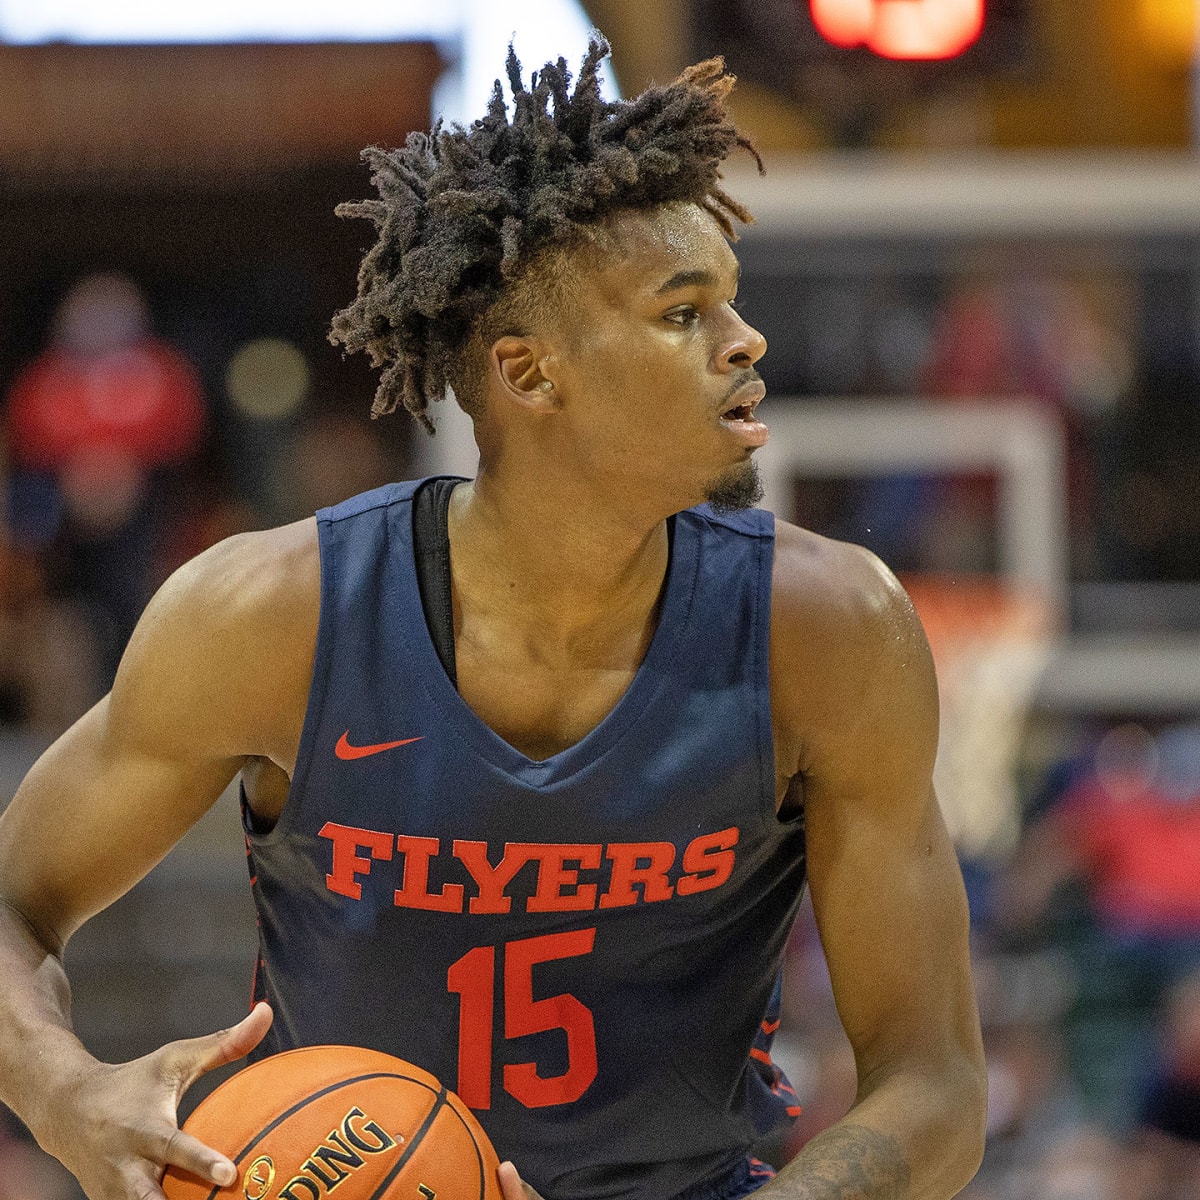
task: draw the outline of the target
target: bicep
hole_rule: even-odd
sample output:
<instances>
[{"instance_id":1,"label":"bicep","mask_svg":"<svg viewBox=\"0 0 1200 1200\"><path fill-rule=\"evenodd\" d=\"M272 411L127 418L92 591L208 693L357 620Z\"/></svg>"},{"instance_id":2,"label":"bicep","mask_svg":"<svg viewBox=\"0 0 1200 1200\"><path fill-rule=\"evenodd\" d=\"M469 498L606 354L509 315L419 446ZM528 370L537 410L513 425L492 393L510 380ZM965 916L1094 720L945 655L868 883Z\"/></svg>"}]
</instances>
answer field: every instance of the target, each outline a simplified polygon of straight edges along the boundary
<instances>
[{"instance_id":1,"label":"bicep","mask_svg":"<svg viewBox=\"0 0 1200 1200\"><path fill-rule=\"evenodd\" d=\"M58 949L82 922L124 893L156 864L223 791L239 768L241 759L179 752L175 746L148 747L123 737L113 727L110 697L106 697L52 745L31 769L0 821L0 897L19 912L51 949Z\"/></svg>"},{"instance_id":2,"label":"bicep","mask_svg":"<svg viewBox=\"0 0 1200 1200\"><path fill-rule=\"evenodd\" d=\"M975 1046L975 1008L969 967L967 906L956 857L931 791L915 822L899 826L865 817L827 821L822 802L808 804L809 866L813 904L840 1017L859 1061L860 1077L903 1061L934 1066Z\"/></svg>"},{"instance_id":3,"label":"bicep","mask_svg":"<svg viewBox=\"0 0 1200 1200\"><path fill-rule=\"evenodd\" d=\"M892 586L860 623L842 675L842 703L815 743L805 780L806 831L812 900L840 1015L859 1062L860 1078L902 1063L934 1067L963 1054L975 1056L978 1034L969 958L969 922L961 873L931 783L937 739L937 693L931 658L920 625L898 586Z\"/></svg>"}]
</instances>

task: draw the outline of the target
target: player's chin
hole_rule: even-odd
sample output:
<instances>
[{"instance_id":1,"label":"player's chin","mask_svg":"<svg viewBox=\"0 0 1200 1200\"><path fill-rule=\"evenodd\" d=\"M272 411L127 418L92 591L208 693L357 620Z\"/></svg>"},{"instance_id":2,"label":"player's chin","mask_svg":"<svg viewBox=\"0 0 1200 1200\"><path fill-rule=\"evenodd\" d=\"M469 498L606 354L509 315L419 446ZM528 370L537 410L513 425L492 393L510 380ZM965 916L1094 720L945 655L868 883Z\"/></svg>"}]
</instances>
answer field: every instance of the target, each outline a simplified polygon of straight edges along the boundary
<instances>
[{"instance_id":1,"label":"player's chin","mask_svg":"<svg viewBox=\"0 0 1200 1200\"><path fill-rule=\"evenodd\" d=\"M753 460L749 458L726 469L711 480L705 491L704 499L717 512L736 512L752 508L762 500L764 493L757 465Z\"/></svg>"}]
</instances>

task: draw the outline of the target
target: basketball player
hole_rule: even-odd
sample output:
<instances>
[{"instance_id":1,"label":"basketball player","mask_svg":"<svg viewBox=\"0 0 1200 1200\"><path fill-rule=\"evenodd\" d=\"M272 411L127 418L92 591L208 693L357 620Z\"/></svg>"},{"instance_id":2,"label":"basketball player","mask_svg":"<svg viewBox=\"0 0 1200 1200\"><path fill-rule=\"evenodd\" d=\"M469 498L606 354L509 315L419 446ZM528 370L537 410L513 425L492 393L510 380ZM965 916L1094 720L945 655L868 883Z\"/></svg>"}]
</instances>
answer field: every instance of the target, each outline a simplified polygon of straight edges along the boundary
<instances>
[{"instance_id":1,"label":"basketball player","mask_svg":"<svg viewBox=\"0 0 1200 1200\"><path fill-rule=\"evenodd\" d=\"M482 460L476 480L395 484L285 528L233 538L200 556L162 587L130 643L112 692L39 760L1 821L0 1094L97 1200L151 1200L167 1162L223 1185L236 1179L231 1162L176 1129L178 1098L203 1071L246 1054L321 1042L370 1045L431 1069L476 1110L501 1154L507 1200L731 1200L757 1189L767 1198L951 1196L970 1179L981 1153L984 1085L961 881L930 785L938 717L931 659L914 613L892 576L868 553L777 522L756 508L763 338L737 314L733 224L749 215L719 187L719 165L742 140L723 108L733 81L714 60L628 102L602 101L595 72L608 47L594 43L572 92L564 62L546 65L527 89L511 56L512 120L498 92L483 120L369 154L381 198L344 209L375 221L379 239L362 264L358 299L335 320L334 338L384 367L375 411L404 406L421 421L448 383L473 419ZM240 771L261 940L254 1011L235 1028L113 1066L94 1061L72 1035L62 949L74 929L145 875ZM854 1108L774 1177L747 1156L754 1141L795 1105L767 1053L781 955L806 879L860 1081Z\"/></svg>"}]
</instances>

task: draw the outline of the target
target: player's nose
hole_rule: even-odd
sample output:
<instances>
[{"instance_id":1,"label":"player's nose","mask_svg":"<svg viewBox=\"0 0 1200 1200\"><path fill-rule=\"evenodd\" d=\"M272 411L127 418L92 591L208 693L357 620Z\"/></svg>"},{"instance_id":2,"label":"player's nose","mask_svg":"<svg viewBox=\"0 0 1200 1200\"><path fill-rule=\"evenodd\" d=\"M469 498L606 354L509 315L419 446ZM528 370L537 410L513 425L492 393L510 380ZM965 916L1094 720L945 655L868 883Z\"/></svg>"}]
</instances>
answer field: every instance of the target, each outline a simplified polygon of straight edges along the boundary
<instances>
[{"instance_id":1,"label":"player's nose","mask_svg":"<svg viewBox=\"0 0 1200 1200\"><path fill-rule=\"evenodd\" d=\"M763 357L767 349L767 341L761 332L749 324L735 312L733 316L733 322L729 335L720 349L720 360L724 370L743 369L754 364Z\"/></svg>"}]
</instances>

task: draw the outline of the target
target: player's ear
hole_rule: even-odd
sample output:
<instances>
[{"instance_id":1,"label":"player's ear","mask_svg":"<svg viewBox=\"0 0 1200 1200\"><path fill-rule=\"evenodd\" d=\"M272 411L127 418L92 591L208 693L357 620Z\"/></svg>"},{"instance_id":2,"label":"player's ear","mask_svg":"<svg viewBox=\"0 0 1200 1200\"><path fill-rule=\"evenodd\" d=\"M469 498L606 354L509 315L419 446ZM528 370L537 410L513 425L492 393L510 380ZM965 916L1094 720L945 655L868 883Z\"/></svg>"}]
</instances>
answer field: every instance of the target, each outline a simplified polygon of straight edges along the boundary
<instances>
[{"instance_id":1,"label":"player's ear","mask_svg":"<svg viewBox=\"0 0 1200 1200\"><path fill-rule=\"evenodd\" d=\"M491 347L490 364L498 380L502 394L511 401L529 410L544 413L556 411L561 403L553 378L553 359L537 339L509 336L500 337Z\"/></svg>"}]
</instances>

